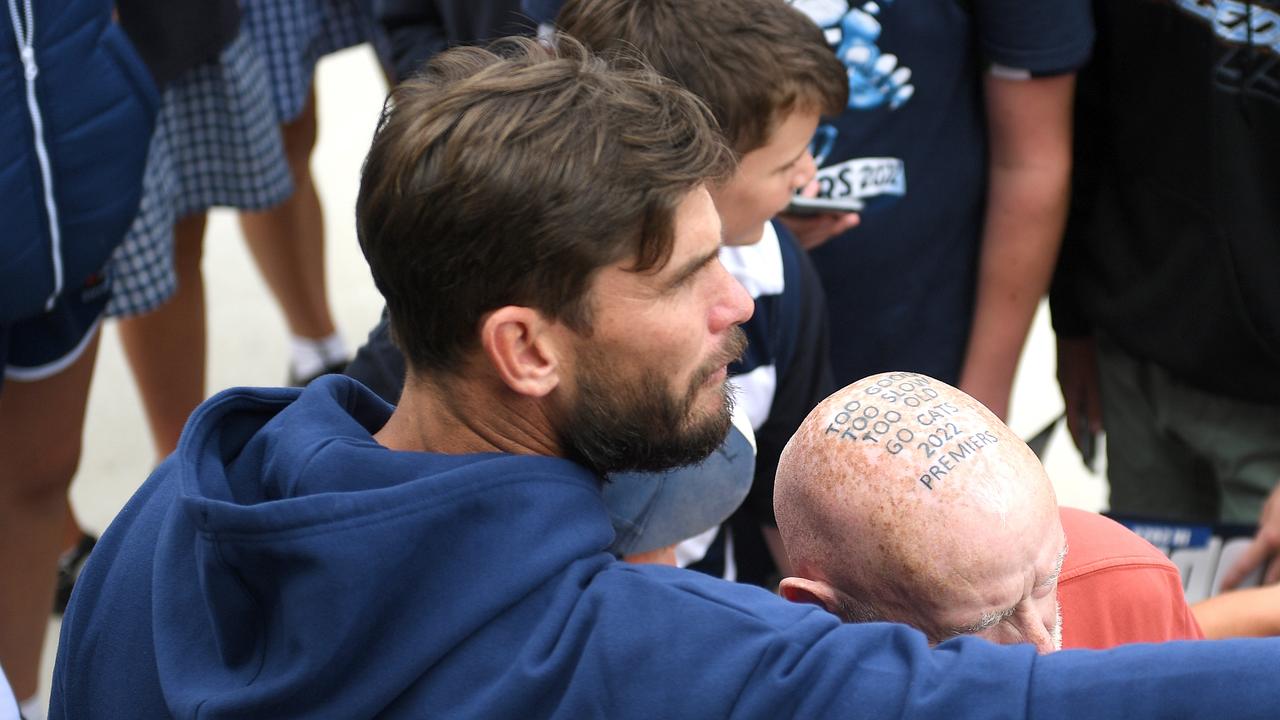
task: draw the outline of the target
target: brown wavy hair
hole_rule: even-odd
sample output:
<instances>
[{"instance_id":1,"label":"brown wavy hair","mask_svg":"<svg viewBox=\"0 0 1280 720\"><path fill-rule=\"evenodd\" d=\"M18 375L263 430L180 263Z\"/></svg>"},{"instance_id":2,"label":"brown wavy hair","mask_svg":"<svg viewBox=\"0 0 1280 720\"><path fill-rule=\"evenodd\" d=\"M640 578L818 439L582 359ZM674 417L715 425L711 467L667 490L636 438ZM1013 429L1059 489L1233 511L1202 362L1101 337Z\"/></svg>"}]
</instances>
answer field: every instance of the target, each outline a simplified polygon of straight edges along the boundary
<instances>
[{"instance_id":1,"label":"brown wavy hair","mask_svg":"<svg viewBox=\"0 0 1280 720\"><path fill-rule=\"evenodd\" d=\"M709 104L734 151L742 155L766 144L777 124L798 108L833 117L842 112L847 101L848 81L844 67L827 45L822 30L805 15L782 0L566 0L555 20L559 29L598 53L630 53L643 55L658 72L680 83Z\"/></svg>"},{"instance_id":2,"label":"brown wavy hair","mask_svg":"<svg viewBox=\"0 0 1280 720\"><path fill-rule=\"evenodd\" d=\"M529 38L505 38L486 48L458 48L436 55L419 75L397 86L388 98L363 170L356 208L358 237L375 281L388 303L393 335L413 371L457 371L465 354L476 346L478 324L485 313L506 305L529 306L584 333L590 333L589 286L595 272L606 265L627 261L635 272L659 271L671 256L676 208L693 189L731 174L734 161L706 104L631 56L602 60L571 39L561 37L554 50Z\"/></svg>"}]
</instances>

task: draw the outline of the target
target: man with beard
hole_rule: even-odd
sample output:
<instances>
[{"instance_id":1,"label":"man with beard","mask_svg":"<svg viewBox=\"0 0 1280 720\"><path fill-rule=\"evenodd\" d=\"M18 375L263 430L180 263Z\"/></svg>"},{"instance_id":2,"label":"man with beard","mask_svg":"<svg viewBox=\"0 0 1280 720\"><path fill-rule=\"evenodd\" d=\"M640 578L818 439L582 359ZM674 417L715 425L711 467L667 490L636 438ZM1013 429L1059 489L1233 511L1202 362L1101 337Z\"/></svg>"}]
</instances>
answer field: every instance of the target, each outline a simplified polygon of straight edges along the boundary
<instances>
[{"instance_id":1,"label":"man with beard","mask_svg":"<svg viewBox=\"0 0 1280 720\"><path fill-rule=\"evenodd\" d=\"M1106 648L1125 643L1201 638L1201 629L1186 602L1178 569L1161 552L1116 522L1093 513L1057 506L1053 488L1036 455L1009 428L972 397L936 379L901 371L871 376L842 389L815 408L784 451L776 481L775 504L782 536L797 576L782 580L781 594L792 601L816 604L850 622L895 621L917 626L935 643L970 633L1004 644L1030 643L1041 653L1066 648Z\"/></svg>"},{"instance_id":2,"label":"man with beard","mask_svg":"<svg viewBox=\"0 0 1280 720\"><path fill-rule=\"evenodd\" d=\"M65 617L52 697L54 717L567 717L1018 717L1267 717L1280 700L1273 676L1280 643L1262 640L1046 656L968 638L929 648L922 634L901 625L841 625L825 611L787 603L769 592L669 567L620 563L605 550L613 535L600 495L601 473L624 469L659 469L701 458L721 442L729 423L724 368L740 348L735 327L750 315L750 298L719 262L720 223L705 185L730 171L730 156L705 105L642 66L606 63L565 38L554 53L530 41L448 51L392 93L364 169L357 209L359 237L410 368L404 394L394 410L347 377L325 377L304 390L229 389L194 414L178 447L122 511L87 564Z\"/></svg>"}]
</instances>

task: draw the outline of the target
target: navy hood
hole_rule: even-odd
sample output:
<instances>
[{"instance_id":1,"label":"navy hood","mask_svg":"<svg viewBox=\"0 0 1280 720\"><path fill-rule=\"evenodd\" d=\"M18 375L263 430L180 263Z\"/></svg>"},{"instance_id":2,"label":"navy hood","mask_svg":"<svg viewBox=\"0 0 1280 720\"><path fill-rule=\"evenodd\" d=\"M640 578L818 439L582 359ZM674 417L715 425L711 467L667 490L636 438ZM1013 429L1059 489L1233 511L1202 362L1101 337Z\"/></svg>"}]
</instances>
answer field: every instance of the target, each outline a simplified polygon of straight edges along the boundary
<instances>
[{"instance_id":1,"label":"navy hood","mask_svg":"<svg viewBox=\"0 0 1280 720\"><path fill-rule=\"evenodd\" d=\"M575 559L595 555L597 564L611 561L602 551L614 538L594 474L564 459L499 454L455 456L390 451L370 437L389 419L392 408L351 380L333 375L306 389L237 389L219 394L193 415L176 452L156 472L103 537L102 557L122 554L108 574L149 565L149 576L135 579L150 586L154 661L162 696L177 715L195 714L202 703L225 703L243 712L308 714L306 708L344 708L338 715L358 718L381 710L451 649ZM536 554L511 545L506 518L472 496L489 496L496 488L516 506L559 502L598 504L597 522L567 526L553 513L526 514L527 532L546 541ZM150 524L157 540L143 548L121 541L127 529ZM100 567L89 567L75 600L92 590L111 594L115 587L101 588ZM98 603L74 604L65 621L70 626L91 621ZM528 483L543 472L552 482Z\"/></svg>"},{"instance_id":2,"label":"navy hood","mask_svg":"<svg viewBox=\"0 0 1280 720\"><path fill-rule=\"evenodd\" d=\"M899 624L846 625L815 607L790 604L763 589L727 583L686 570L620 563L604 550L614 537L595 475L563 459L493 454L455 456L387 450L371 438L390 415L390 408L349 377L329 376L302 391L235 389L212 398L192 415L176 453L156 470L105 532L78 581L63 624L51 698L50 718L656 718L900 717L925 719L1014 718L1272 717L1280 698L1273 671L1280 659L1280 640L1188 643L1036 656L1031 646L1003 647L964 637L930 649L920 633Z\"/></svg>"},{"instance_id":3,"label":"navy hood","mask_svg":"<svg viewBox=\"0 0 1280 720\"><path fill-rule=\"evenodd\" d=\"M500 482L476 483L477 477L511 478L504 492L520 505L523 481L542 466L558 483L536 486L538 493L563 492L578 502L598 495L596 477L575 465L555 458L488 455L452 456L390 451L370 438L390 417L391 408L350 382L331 379L287 405L294 395L285 389L258 399L227 397L194 420L178 468L182 497L167 520L166 537L189 541L162 544L157 553L157 631L165 635L194 636L200 642L166 645L158 659L164 685L237 689L259 680L258 696L338 701L349 687L400 689L454 646L579 555L606 548L613 536L606 517L590 534L562 537L565 526L551 514L527 518L533 532L567 553L513 553L503 526L509 521L467 495L491 493ZM460 587L500 586L503 592L469 593L466 602L459 602ZM385 658L377 667L358 661L369 656ZM417 627L403 623L405 614L418 616ZM323 428L323 433L298 432L296 428ZM226 668L211 677L209 667Z\"/></svg>"}]
</instances>

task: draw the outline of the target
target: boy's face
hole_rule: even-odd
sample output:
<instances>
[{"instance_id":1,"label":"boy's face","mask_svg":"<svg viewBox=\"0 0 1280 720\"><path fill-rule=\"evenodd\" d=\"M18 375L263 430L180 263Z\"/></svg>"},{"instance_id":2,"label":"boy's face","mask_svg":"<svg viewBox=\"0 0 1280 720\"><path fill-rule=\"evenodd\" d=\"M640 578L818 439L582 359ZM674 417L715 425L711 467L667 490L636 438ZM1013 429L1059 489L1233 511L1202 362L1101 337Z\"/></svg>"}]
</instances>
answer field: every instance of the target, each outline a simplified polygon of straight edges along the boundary
<instances>
[{"instance_id":1,"label":"boy's face","mask_svg":"<svg viewBox=\"0 0 1280 720\"><path fill-rule=\"evenodd\" d=\"M808 184L817 171L808 147L820 118L817 112L797 108L784 117L776 126L767 143L743 156L736 172L727 183L710 191L723 225L723 241L725 245L750 245L760 240L764 223L785 208L794 192Z\"/></svg>"}]
</instances>

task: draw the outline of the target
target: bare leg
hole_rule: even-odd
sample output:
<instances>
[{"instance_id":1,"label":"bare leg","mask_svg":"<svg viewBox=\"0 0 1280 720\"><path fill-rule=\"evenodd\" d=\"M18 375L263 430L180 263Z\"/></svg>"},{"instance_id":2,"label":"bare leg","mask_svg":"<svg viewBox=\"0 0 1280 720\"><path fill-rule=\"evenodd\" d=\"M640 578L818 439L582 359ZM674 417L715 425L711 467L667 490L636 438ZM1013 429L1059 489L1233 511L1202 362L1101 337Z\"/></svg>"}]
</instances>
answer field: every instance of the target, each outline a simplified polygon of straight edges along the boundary
<instances>
[{"instance_id":1,"label":"bare leg","mask_svg":"<svg viewBox=\"0 0 1280 720\"><path fill-rule=\"evenodd\" d=\"M204 398L206 365L206 331L205 302L201 263L205 215L199 214L180 219L174 227L175 267L178 280L177 291L171 299L155 311L134 317L120 319L119 326L121 341L140 392L158 456L162 459L175 449L183 426L190 414Z\"/></svg>"},{"instance_id":2,"label":"bare leg","mask_svg":"<svg viewBox=\"0 0 1280 720\"><path fill-rule=\"evenodd\" d=\"M6 382L0 397L0 659L17 698L24 699L36 694L41 650L53 599L57 560L61 551L67 492L79 462L84 416L98 342L96 336L76 362L52 378L28 383Z\"/></svg>"},{"instance_id":3,"label":"bare leg","mask_svg":"<svg viewBox=\"0 0 1280 720\"><path fill-rule=\"evenodd\" d=\"M315 95L312 90L299 117L282 127L285 149L296 190L284 203L265 211L240 213L240 222L250 250L265 280L283 311L290 331L297 336L314 339L325 338L336 331L327 300L324 259L324 227L320 201L310 173L310 158L316 139Z\"/></svg>"}]
</instances>

